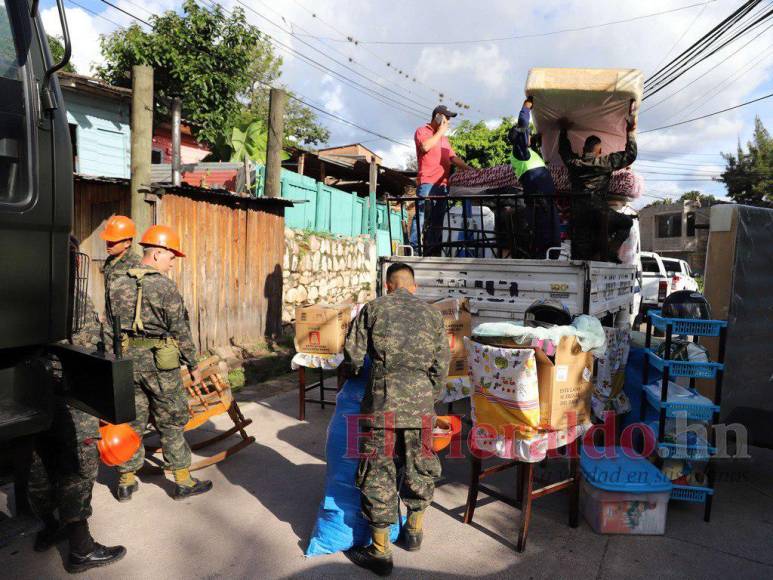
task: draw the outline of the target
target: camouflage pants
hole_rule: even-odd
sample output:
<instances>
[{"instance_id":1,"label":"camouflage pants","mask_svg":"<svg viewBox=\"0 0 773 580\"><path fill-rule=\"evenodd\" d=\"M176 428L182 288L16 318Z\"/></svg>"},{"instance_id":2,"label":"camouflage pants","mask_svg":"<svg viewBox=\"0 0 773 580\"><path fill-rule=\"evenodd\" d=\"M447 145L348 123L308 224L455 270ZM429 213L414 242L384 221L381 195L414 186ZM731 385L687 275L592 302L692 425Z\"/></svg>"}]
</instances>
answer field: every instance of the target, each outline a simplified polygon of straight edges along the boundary
<instances>
[{"instance_id":1,"label":"camouflage pants","mask_svg":"<svg viewBox=\"0 0 773 580\"><path fill-rule=\"evenodd\" d=\"M390 524L397 521L398 513L398 502L400 498L410 511L421 511L427 508L432 501L436 479L440 476L441 470L440 462L430 446L423 446L421 429L396 429L392 431L381 429L372 429L372 437L364 437L361 441L360 451L364 454L373 455L360 460L356 483L361 491L361 503L363 515L371 524L380 525ZM390 439L393 443L393 453L385 452L385 443L386 435L391 435ZM402 488L398 489L398 466L403 468Z\"/></svg>"},{"instance_id":2,"label":"camouflage pants","mask_svg":"<svg viewBox=\"0 0 773 580\"><path fill-rule=\"evenodd\" d=\"M28 491L31 506L38 515L52 514L58 508L61 524L87 520L92 513L91 502L93 486L97 476L99 463L99 455L95 442L84 443L86 439L98 437L98 418L68 406L59 398L56 403L52 425L50 430L37 436L30 471Z\"/></svg>"},{"instance_id":3,"label":"camouflage pants","mask_svg":"<svg viewBox=\"0 0 773 580\"><path fill-rule=\"evenodd\" d=\"M187 400L179 371L179 369L167 371L148 371L134 372L136 419L131 424L133 429L142 437L150 419L152 420L159 434L166 467L170 469L189 468L191 461L191 450L184 437L184 427L190 418ZM133 457L127 462L118 467L121 473L140 470L144 461L144 448L142 444Z\"/></svg>"}]
</instances>

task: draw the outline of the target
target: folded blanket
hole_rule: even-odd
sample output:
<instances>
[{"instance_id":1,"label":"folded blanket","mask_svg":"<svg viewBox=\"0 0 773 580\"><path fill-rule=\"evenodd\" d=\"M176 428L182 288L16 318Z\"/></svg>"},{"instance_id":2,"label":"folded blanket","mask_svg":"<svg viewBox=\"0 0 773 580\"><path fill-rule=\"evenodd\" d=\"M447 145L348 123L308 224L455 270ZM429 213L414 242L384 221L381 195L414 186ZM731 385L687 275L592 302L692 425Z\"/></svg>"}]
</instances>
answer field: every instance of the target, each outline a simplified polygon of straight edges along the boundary
<instances>
[{"instance_id":1,"label":"folded blanket","mask_svg":"<svg viewBox=\"0 0 773 580\"><path fill-rule=\"evenodd\" d=\"M521 187L510 165L499 165L493 167L481 169L474 169L455 173L449 180L449 187L484 187L488 189L503 187ZM613 172L610 187L609 194L631 200L641 197L644 187L643 178L629 168ZM558 193L569 193L571 190L568 171L563 165L549 165L549 169Z\"/></svg>"}]
</instances>

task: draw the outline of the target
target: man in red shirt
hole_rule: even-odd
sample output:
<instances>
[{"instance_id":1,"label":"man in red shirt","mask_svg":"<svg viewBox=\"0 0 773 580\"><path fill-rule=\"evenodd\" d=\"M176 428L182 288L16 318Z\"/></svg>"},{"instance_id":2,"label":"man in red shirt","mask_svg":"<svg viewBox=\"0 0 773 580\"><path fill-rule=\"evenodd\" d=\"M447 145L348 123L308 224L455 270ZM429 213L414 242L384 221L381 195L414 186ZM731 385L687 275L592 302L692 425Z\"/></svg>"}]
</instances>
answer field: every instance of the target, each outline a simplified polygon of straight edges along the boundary
<instances>
[{"instance_id":1,"label":"man in red shirt","mask_svg":"<svg viewBox=\"0 0 773 580\"><path fill-rule=\"evenodd\" d=\"M446 135L449 128L449 119L456 116L457 112L451 112L444 104L433 109L431 122L417 129L414 136L418 164L417 187L417 197L448 196L448 180L452 164L460 170L470 169L468 165L456 155ZM423 228L423 220L429 212L429 228L427 228L426 240L422 240L422 246L431 250L440 243L442 233L440 229L448 204L444 201L429 202L430 209L428 213L424 202L417 202L416 212L419 228ZM411 227L410 242L415 249L419 250L417 221L415 217Z\"/></svg>"}]
</instances>

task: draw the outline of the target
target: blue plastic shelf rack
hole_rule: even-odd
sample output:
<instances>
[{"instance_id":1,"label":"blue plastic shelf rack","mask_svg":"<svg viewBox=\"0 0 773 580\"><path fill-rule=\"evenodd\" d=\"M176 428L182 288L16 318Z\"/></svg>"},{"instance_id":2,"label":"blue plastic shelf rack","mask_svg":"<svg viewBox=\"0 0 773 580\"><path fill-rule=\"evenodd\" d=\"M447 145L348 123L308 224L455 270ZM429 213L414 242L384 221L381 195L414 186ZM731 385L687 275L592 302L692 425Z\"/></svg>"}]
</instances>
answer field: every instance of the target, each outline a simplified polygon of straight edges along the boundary
<instances>
[{"instance_id":1,"label":"blue plastic shelf rack","mask_svg":"<svg viewBox=\"0 0 773 580\"><path fill-rule=\"evenodd\" d=\"M720 335L721 329L727 327L727 322L720 320L708 320L678 319L663 317L660 310L651 310L647 313L656 328L664 332L669 324L672 326L672 334L682 336L698 336L715 337Z\"/></svg>"},{"instance_id":2,"label":"blue plastic shelf rack","mask_svg":"<svg viewBox=\"0 0 773 580\"><path fill-rule=\"evenodd\" d=\"M671 377L682 377L712 379L716 376L716 371L724 369L724 364L713 362L695 362L672 360L667 360L660 357L653 351L649 350L647 351L650 363L656 368L662 372L665 366L669 366L669 373Z\"/></svg>"},{"instance_id":3,"label":"blue plastic shelf rack","mask_svg":"<svg viewBox=\"0 0 773 580\"><path fill-rule=\"evenodd\" d=\"M704 504L704 521L710 521L714 492L714 477L711 459L716 452L713 427L719 416L724 368L724 361L727 333L727 322L719 320L676 319L662 316L658 309L647 313L647 325L646 340L647 360L643 367L643 385L649 385L649 366L659 369L662 374L662 390L644 388L646 395L642 397L641 414L642 421L646 415L646 405L650 405L659 411L659 421L664 422L669 418L686 415L688 419L704 421L708 424L709 441L697 441L695 445L683 445L665 442L658 431L657 448L658 452L657 463L661 467L663 459L672 458L706 461L706 486L692 486L674 485L670 499ZM697 337L719 337L718 357L716 362L675 361L670 359L672 340L675 336L691 336L697 343ZM689 377L691 395L679 401L669 400L669 380L675 377ZM713 400L709 400L697 393L695 380L699 378L714 380L715 388ZM665 345L664 358L660 357L651 350L653 326L665 333Z\"/></svg>"}]
</instances>

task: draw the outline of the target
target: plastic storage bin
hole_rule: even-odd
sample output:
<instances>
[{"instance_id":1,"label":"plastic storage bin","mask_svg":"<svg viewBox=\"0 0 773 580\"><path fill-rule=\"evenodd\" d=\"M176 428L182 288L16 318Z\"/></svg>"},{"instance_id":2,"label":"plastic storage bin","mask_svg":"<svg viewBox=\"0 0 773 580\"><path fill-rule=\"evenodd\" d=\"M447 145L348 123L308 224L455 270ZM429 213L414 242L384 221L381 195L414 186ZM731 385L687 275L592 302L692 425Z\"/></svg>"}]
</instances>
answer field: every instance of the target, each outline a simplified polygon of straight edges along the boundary
<instances>
[{"instance_id":1,"label":"plastic storage bin","mask_svg":"<svg viewBox=\"0 0 773 580\"><path fill-rule=\"evenodd\" d=\"M668 503L673 485L658 469L645 459L634 455L632 451L617 447L599 450L602 457L589 456L585 449L581 458L582 477L580 502L583 515L594 531L601 534L661 535L665 532Z\"/></svg>"},{"instance_id":2,"label":"plastic storage bin","mask_svg":"<svg viewBox=\"0 0 773 580\"><path fill-rule=\"evenodd\" d=\"M713 404L711 400L690 389L669 381L667 402L662 404L661 399L662 379L644 387L645 394L652 408L660 409L663 405L666 409L666 416L671 419L682 415L691 420L711 421L714 412L720 408Z\"/></svg>"},{"instance_id":3,"label":"plastic storage bin","mask_svg":"<svg viewBox=\"0 0 773 580\"><path fill-rule=\"evenodd\" d=\"M720 335L720 329L727 326L727 321L717 320L709 320L679 319L663 317L660 310L650 310L647 314L650 318L654 327L664 332L669 324L672 326L672 334L683 336L704 336L715 337Z\"/></svg>"}]
</instances>

